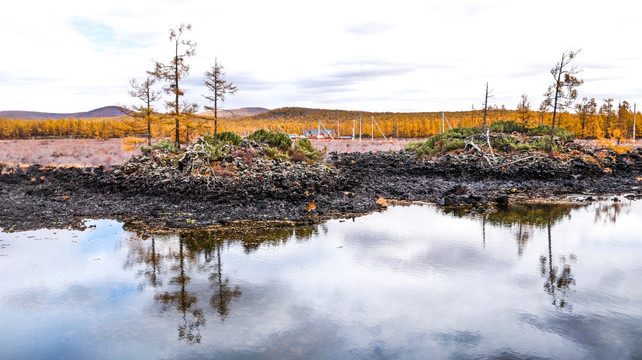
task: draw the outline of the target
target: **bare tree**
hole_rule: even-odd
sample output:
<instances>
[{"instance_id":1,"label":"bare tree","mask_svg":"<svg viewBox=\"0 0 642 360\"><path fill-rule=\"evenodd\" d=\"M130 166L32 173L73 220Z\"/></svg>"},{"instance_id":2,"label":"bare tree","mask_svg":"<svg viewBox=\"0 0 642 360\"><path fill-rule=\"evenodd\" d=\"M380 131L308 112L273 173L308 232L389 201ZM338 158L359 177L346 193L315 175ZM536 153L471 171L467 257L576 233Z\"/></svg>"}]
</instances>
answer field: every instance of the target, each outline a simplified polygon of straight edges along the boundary
<instances>
[{"instance_id":1,"label":"bare tree","mask_svg":"<svg viewBox=\"0 0 642 360\"><path fill-rule=\"evenodd\" d=\"M570 63L581 50L573 51L569 50L564 52L559 62L552 68L550 72L554 79L554 83L550 85L544 95L548 105L552 105L553 111L553 116L551 124L550 146L549 151L553 155L553 146L555 123L557 113L562 111L571 106L573 102L577 97L577 87L583 84L583 80L577 78L576 76L581 70L574 66L569 68Z\"/></svg>"},{"instance_id":2,"label":"bare tree","mask_svg":"<svg viewBox=\"0 0 642 360\"><path fill-rule=\"evenodd\" d=\"M214 145L217 145L217 137L218 101L223 102L228 94L232 95L236 93L237 87L224 79L225 75L222 65L218 64L217 59L215 59L215 63L211 70L205 72L206 78L204 82L206 86L210 91L212 95L205 95L203 96L213 104L213 106L205 106L206 110L214 111Z\"/></svg>"},{"instance_id":3,"label":"bare tree","mask_svg":"<svg viewBox=\"0 0 642 360\"><path fill-rule=\"evenodd\" d=\"M175 121L175 145L180 148L180 124L182 119L190 116L197 111L198 105L194 103L190 104L185 102L181 103L181 97L185 96L185 91L180 85L181 80L185 78L189 73L190 67L186 62L186 58L190 57L195 55L196 44L188 40L182 39L183 33L191 30L191 24L186 25L182 24L176 29L170 29L170 35L169 40L172 41L175 47L175 55L169 64L165 64L160 62L155 62L155 69L148 73L167 83L163 89L165 93L172 96L172 100L166 102L166 106L170 109L169 115L174 117Z\"/></svg>"},{"instance_id":4,"label":"bare tree","mask_svg":"<svg viewBox=\"0 0 642 360\"><path fill-rule=\"evenodd\" d=\"M490 95L488 87L488 81L486 84L485 98L484 103L483 123L483 127L486 128L487 126L487 119L488 105L488 101L489 97L492 97L492 95Z\"/></svg>"}]
</instances>

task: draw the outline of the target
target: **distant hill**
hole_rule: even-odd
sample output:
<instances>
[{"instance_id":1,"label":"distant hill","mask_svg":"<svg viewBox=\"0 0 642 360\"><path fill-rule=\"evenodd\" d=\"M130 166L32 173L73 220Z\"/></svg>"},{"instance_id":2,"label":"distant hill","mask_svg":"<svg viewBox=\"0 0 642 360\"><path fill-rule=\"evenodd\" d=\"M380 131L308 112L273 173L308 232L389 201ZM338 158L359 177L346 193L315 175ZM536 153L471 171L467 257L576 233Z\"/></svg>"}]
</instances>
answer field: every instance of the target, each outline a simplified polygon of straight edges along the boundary
<instances>
[{"instance_id":1,"label":"distant hill","mask_svg":"<svg viewBox=\"0 0 642 360\"><path fill-rule=\"evenodd\" d=\"M50 119L73 118L102 118L123 116L124 115L118 106L106 106L108 107L103 107L86 112L70 113L51 113L27 111L0 111L0 118L25 119Z\"/></svg>"},{"instance_id":2,"label":"distant hill","mask_svg":"<svg viewBox=\"0 0 642 360\"><path fill-rule=\"evenodd\" d=\"M218 117L225 118L232 118L247 117L265 113L271 110L265 108L259 107L246 107L238 109L222 110L218 110L217 113ZM203 115L208 116L213 116L213 111L206 111L199 114Z\"/></svg>"}]
</instances>

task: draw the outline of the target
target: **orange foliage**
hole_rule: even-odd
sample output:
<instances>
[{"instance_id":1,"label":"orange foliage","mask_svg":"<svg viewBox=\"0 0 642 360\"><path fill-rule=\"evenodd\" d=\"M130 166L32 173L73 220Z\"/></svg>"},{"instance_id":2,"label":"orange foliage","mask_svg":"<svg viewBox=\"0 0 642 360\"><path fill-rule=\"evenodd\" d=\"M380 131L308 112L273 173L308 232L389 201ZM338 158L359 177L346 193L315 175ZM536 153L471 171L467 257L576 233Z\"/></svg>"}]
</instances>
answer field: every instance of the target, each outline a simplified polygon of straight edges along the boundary
<instances>
[{"instance_id":1,"label":"orange foliage","mask_svg":"<svg viewBox=\"0 0 642 360\"><path fill-rule=\"evenodd\" d=\"M334 135L351 136L359 137L360 121L362 138L374 137L382 138L382 132L386 137L399 138L422 138L434 135L442 131L442 112L395 113L389 112L376 113L351 111L298 108L291 107L273 110L262 114L248 117L219 119L219 131L232 131L245 136L261 128L295 134L303 134L308 130L318 129L320 121L325 128L333 131ZM0 139L20 139L36 137L113 138L136 136L144 136L134 130L120 124L128 120L125 116L114 118L99 118L32 120L0 119ZM624 112L620 117L616 116L615 121L605 121L606 114L587 115L581 118L576 113L562 113L560 124L580 137L583 132L584 137L602 139L605 134L609 137L628 138L632 136L632 112ZM459 127L481 126L483 116L480 110L445 112L444 128ZM213 131L213 123L202 117L194 117L181 122L181 141L187 141ZM522 112L495 107L488 110L488 124L498 121L512 120L520 124L524 122ZM172 119L153 123L152 131L154 138L171 138L175 131ZM538 112L536 118L526 124L529 128L540 124L550 124L550 113ZM637 126L638 137L642 126Z\"/></svg>"}]
</instances>

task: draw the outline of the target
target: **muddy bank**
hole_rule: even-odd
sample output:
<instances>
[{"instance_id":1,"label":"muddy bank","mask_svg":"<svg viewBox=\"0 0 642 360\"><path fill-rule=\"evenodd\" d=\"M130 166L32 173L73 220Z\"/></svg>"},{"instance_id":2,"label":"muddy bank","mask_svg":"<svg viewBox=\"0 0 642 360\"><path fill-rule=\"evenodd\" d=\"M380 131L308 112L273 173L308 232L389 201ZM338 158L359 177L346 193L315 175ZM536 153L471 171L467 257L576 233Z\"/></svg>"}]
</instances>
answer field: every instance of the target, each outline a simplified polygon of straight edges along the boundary
<instances>
[{"instance_id":1,"label":"muddy bank","mask_svg":"<svg viewBox=\"0 0 642 360\"><path fill-rule=\"evenodd\" d=\"M312 164L260 157L249 158L244 154L227 157L207 174L165 164L161 154L140 157L106 172L100 167L87 169L42 167L34 166L23 168L0 165L0 227L6 230L18 230L42 227L80 226L82 218L116 218L143 223L151 227L195 228L229 223L240 220L313 222L324 218L365 213L382 208L378 198L430 202L445 206L468 205L476 212L512 201L561 200L569 194L584 194L573 199L590 200L601 194L622 194L637 199L642 192L642 150L637 150L623 155L607 154L598 161L589 156L551 157L540 153L530 152L499 158L492 166L478 154L447 154L427 159L418 158L410 151L372 153L331 153L324 163Z\"/></svg>"}]
</instances>

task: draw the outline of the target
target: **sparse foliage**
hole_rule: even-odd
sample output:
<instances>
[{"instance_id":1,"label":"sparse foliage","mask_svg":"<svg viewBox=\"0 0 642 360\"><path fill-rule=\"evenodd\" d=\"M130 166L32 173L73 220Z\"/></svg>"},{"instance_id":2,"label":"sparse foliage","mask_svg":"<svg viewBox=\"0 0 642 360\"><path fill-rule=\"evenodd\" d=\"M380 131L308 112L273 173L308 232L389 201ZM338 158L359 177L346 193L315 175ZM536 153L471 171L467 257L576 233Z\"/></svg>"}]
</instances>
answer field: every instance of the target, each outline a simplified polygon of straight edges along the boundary
<instances>
[{"instance_id":1,"label":"sparse foliage","mask_svg":"<svg viewBox=\"0 0 642 360\"><path fill-rule=\"evenodd\" d=\"M576 76L581 70L575 66L569 67L571 62L581 50L577 51L567 51L563 53L559 62L552 68L550 72L554 79L554 83L550 85L544 95L546 98L545 102L547 106L552 106L553 112L553 116L551 124L551 134L550 132L551 144L550 153L553 154L553 141L555 125L557 114L570 107L577 97L577 87L583 84L583 80L577 78Z\"/></svg>"},{"instance_id":2,"label":"sparse foliage","mask_svg":"<svg viewBox=\"0 0 642 360\"><path fill-rule=\"evenodd\" d=\"M218 118L218 103L225 100L226 95L231 95L236 93L237 87L231 83L225 80L225 74L223 71L223 66L218 63L217 59L215 59L215 64L211 69L204 73L206 77L204 82L206 86L211 93L212 94L203 96L214 105L212 106L205 106L206 109L214 112L214 144L216 145L217 138Z\"/></svg>"},{"instance_id":3,"label":"sparse foliage","mask_svg":"<svg viewBox=\"0 0 642 360\"><path fill-rule=\"evenodd\" d=\"M522 93L521 100L517 106L517 112L520 119L524 128L530 127L530 121L532 114L530 107L531 105L527 95Z\"/></svg>"},{"instance_id":4,"label":"sparse foliage","mask_svg":"<svg viewBox=\"0 0 642 360\"><path fill-rule=\"evenodd\" d=\"M173 98L165 103L169 110L168 115L172 116L175 121L174 136L174 141L177 147L180 147L180 135L181 121L185 120L190 117L197 111L198 105L194 103L181 102L181 98L185 95L185 90L182 86L181 81L189 74L190 66L187 64L186 59L195 55L196 44L188 40L182 38L185 32L191 30L191 24L186 25L182 24L176 29L170 29L170 34L169 39L173 44L175 48L175 55L168 65L160 62L155 62L155 69L148 73L167 83L163 88L164 92Z\"/></svg>"},{"instance_id":5,"label":"sparse foliage","mask_svg":"<svg viewBox=\"0 0 642 360\"><path fill-rule=\"evenodd\" d=\"M144 133L146 137L148 146L150 146L153 137L152 132L152 123L158 121L158 116L153 104L160 99L160 92L152 88L157 79L152 76L148 76L144 81L140 83L135 79L130 80L130 88L129 95L141 101L143 105L135 105L130 108L124 107L123 111L128 114L131 118L125 119L119 124L127 131L136 135Z\"/></svg>"},{"instance_id":6,"label":"sparse foliage","mask_svg":"<svg viewBox=\"0 0 642 360\"><path fill-rule=\"evenodd\" d=\"M597 104L594 98L589 99L586 97L584 97L581 103L576 104L576 109L581 130L580 135L581 139L585 137L585 130L590 124L591 119L594 118L597 112Z\"/></svg>"}]
</instances>

